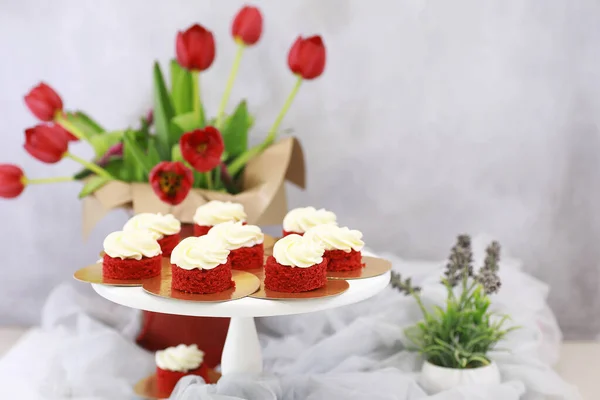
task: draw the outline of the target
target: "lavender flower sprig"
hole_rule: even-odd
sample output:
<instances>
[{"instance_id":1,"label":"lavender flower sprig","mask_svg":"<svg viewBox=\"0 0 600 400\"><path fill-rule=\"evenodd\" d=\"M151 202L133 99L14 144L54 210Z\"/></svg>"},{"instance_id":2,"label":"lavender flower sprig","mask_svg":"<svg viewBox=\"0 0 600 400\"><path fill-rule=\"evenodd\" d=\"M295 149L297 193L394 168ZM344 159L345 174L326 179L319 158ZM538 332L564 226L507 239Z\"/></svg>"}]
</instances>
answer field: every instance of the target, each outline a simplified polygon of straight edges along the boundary
<instances>
[{"instance_id":1,"label":"lavender flower sprig","mask_svg":"<svg viewBox=\"0 0 600 400\"><path fill-rule=\"evenodd\" d=\"M471 247L471 240L469 236L465 234L458 236L457 243L452 249L444 274L445 276L445 280L450 286L454 287L460 282L473 275L473 265L472 267L473 257Z\"/></svg>"},{"instance_id":2,"label":"lavender flower sprig","mask_svg":"<svg viewBox=\"0 0 600 400\"><path fill-rule=\"evenodd\" d=\"M486 294L490 294L497 293L501 286L501 282L499 276L498 277L500 254L500 246L498 242L492 242L486 249L486 256L484 261L484 265L480 270L478 274L475 278L476 281L482 285Z\"/></svg>"},{"instance_id":3,"label":"lavender flower sprig","mask_svg":"<svg viewBox=\"0 0 600 400\"><path fill-rule=\"evenodd\" d=\"M393 271L391 273L391 279L390 283L392 287L405 294L406 295L411 295L414 293L418 293L422 290L420 287L412 285L412 280L410 277L403 280L401 274Z\"/></svg>"},{"instance_id":4,"label":"lavender flower sprig","mask_svg":"<svg viewBox=\"0 0 600 400\"><path fill-rule=\"evenodd\" d=\"M430 362L441 367L454 368L477 368L491 363L487 353L511 331L518 327L505 328L504 324L510 317L505 315L498 321L495 314L489 310L491 302L489 295L497 292L501 285L499 275L500 245L493 241L487 248L484 263L475 276L473 272L473 259L470 236L460 235L451 251L442 282L447 290L445 307L425 307L421 297L420 288L413 286L410 278L403 279L400 274L392 272L391 283L392 287L405 294L414 297L423 315L423 320L405 331L406 336L425 357Z\"/></svg>"}]
</instances>

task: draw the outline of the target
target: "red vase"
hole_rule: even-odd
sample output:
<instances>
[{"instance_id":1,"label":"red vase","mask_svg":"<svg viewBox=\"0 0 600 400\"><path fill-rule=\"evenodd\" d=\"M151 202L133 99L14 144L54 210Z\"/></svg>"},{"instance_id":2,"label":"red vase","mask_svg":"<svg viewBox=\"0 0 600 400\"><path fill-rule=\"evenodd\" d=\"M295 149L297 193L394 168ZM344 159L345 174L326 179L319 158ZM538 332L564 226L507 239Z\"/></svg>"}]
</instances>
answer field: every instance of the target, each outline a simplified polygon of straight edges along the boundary
<instances>
[{"instance_id":1,"label":"red vase","mask_svg":"<svg viewBox=\"0 0 600 400\"><path fill-rule=\"evenodd\" d=\"M143 319L142 326L136 342L144 348L151 351L155 351L180 344L197 344L198 348L205 352L204 361L209 368L213 368L220 364L223 349L229 324L231 318L198 317L167 314L143 311ZM181 239L193 235L193 224L182 224Z\"/></svg>"}]
</instances>

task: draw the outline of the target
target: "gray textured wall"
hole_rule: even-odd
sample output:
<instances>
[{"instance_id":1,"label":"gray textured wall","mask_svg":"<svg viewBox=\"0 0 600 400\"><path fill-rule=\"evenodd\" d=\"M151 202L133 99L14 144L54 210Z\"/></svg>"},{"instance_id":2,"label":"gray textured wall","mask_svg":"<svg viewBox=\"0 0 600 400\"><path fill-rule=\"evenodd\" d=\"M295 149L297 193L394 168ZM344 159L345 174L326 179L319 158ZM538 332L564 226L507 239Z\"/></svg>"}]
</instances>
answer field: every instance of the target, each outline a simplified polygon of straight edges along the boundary
<instances>
[{"instance_id":1,"label":"gray textured wall","mask_svg":"<svg viewBox=\"0 0 600 400\"><path fill-rule=\"evenodd\" d=\"M598 284L600 216L596 213L600 199L597 119L600 59L598 52L600 6L596 0L451 1L443 0L362 1L328 0L271 1L256 2L264 10L266 31L259 45L246 53L233 97L249 96L252 111L257 114L256 139L268 128L294 81L285 64L287 50L297 33L322 33L328 46L328 61L325 76L304 86L284 124L300 137L307 152L309 191L290 190L292 205L312 204L336 210L342 222L362 230L371 246L410 257L444 257L457 232L485 232L495 236L525 263L525 268L552 285L551 302L566 332L572 336L592 336L600 330ZM2 141L0 160L24 165L31 176L50 176L75 170L70 160L49 167L30 159L22 149L24 128L35 123L23 105L22 95L41 78L59 89L68 108L83 108L112 129L135 122L150 106L151 62L156 58L165 61L174 54L174 32L198 20L214 31L218 42L217 61L201 81L209 110L216 110L234 52L228 22L242 3L238 1L71 1L1 0L0 5L0 94ZM0 201L0 253L4 257L0 298L0 323L36 323L44 297L54 284L70 278L71 271L95 258L104 234L119 227L126 215L116 212L101 223L87 243L80 236L78 184L29 188L18 201ZM90 155L84 143L76 151Z\"/></svg>"}]
</instances>

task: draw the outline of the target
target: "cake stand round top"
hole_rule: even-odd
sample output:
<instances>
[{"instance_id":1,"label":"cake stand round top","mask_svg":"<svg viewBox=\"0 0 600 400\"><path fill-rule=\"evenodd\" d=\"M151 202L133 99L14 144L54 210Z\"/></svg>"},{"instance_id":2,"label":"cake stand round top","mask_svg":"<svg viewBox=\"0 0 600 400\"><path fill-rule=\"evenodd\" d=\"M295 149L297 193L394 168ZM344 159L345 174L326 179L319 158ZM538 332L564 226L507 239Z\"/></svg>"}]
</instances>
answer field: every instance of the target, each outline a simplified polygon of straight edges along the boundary
<instances>
[{"instance_id":1,"label":"cake stand round top","mask_svg":"<svg viewBox=\"0 0 600 400\"><path fill-rule=\"evenodd\" d=\"M129 307L149 311L169 314L214 317L254 317L299 314L319 311L338 307L355 303L371 297L383 290L389 283L391 275L389 271L382 275L370 278L352 280L348 280L349 289L340 295L326 298L290 300L269 300L247 297L237 300L215 303L204 303L171 299L155 296L144 291L142 287L117 287L92 284L95 291L103 297L111 301Z\"/></svg>"}]
</instances>

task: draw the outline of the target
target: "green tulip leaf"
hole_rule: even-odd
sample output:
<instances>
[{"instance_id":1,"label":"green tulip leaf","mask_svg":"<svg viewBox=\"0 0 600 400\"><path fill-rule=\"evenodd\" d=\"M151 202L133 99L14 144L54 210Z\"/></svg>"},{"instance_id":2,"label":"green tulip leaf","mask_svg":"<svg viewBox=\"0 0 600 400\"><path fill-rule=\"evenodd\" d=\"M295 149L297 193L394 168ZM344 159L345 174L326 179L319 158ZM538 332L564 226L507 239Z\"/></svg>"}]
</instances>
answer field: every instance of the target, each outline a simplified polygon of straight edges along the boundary
<instances>
[{"instance_id":1,"label":"green tulip leaf","mask_svg":"<svg viewBox=\"0 0 600 400\"><path fill-rule=\"evenodd\" d=\"M170 149L177 139L172 137L171 126L170 122L174 115L173 105L165 84L164 78L158 62L155 62L153 71L154 89L154 122L156 134L158 151L162 160L168 160L170 156Z\"/></svg>"},{"instance_id":2,"label":"green tulip leaf","mask_svg":"<svg viewBox=\"0 0 600 400\"><path fill-rule=\"evenodd\" d=\"M120 156L116 156L114 157L110 157L108 161L103 167L110 175L114 177L118 180L127 180L122 178L123 166L123 158ZM82 180L90 176L95 174L95 173L86 168L84 168L72 177L76 180Z\"/></svg>"},{"instance_id":3,"label":"green tulip leaf","mask_svg":"<svg viewBox=\"0 0 600 400\"><path fill-rule=\"evenodd\" d=\"M124 151L123 155L124 163L124 167L129 173L129 180L137 182L142 182L146 180L149 173L153 166L149 162L148 158L144 153L144 148L137 142L135 131L127 131L124 136Z\"/></svg>"},{"instance_id":4,"label":"green tulip leaf","mask_svg":"<svg viewBox=\"0 0 600 400\"><path fill-rule=\"evenodd\" d=\"M104 128L98 123L90 117L85 113L81 111L76 111L75 114L80 123L81 124L85 126L88 131L93 132L99 134L107 131Z\"/></svg>"},{"instance_id":5,"label":"green tulip leaf","mask_svg":"<svg viewBox=\"0 0 600 400\"><path fill-rule=\"evenodd\" d=\"M171 60L170 66L171 82L171 96L175 113L177 115L184 114L193 111L193 82L191 72L181 67L176 60Z\"/></svg>"},{"instance_id":6,"label":"green tulip leaf","mask_svg":"<svg viewBox=\"0 0 600 400\"><path fill-rule=\"evenodd\" d=\"M150 137L148 141L147 152L148 161L148 165L152 166L152 168L156 165L161 162L161 159L156 146L156 140L154 137Z\"/></svg>"},{"instance_id":7,"label":"green tulip leaf","mask_svg":"<svg viewBox=\"0 0 600 400\"><path fill-rule=\"evenodd\" d=\"M205 173L199 172L200 171L193 170L194 179L193 186L195 188L206 188L207 186L206 176Z\"/></svg>"},{"instance_id":8,"label":"green tulip leaf","mask_svg":"<svg viewBox=\"0 0 600 400\"><path fill-rule=\"evenodd\" d=\"M241 101L232 115L227 118L222 133L226 151L230 157L234 158L245 152L248 147L248 133L251 126L252 120L248 112L246 101Z\"/></svg>"},{"instance_id":9,"label":"green tulip leaf","mask_svg":"<svg viewBox=\"0 0 600 400\"><path fill-rule=\"evenodd\" d=\"M192 111L187 113L175 116L172 120L172 123L178 127L181 131L183 133L189 132L193 130L201 128L201 122L199 118L198 114Z\"/></svg>"},{"instance_id":10,"label":"green tulip leaf","mask_svg":"<svg viewBox=\"0 0 600 400\"><path fill-rule=\"evenodd\" d=\"M76 111L74 112L69 112L65 113L65 118L79 130L86 138L90 138L95 135L102 134L106 130L86 114L80 111Z\"/></svg>"},{"instance_id":11,"label":"green tulip leaf","mask_svg":"<svg viewBox=\"0 0 600 400\"><path fill-rule=\"evenodd\" d=\"M180 146L181 145L177 144L173 146L171 155L172 159L172 161L179 161L184 162L184 159L181 152Z\"/></svg>"},{"instance_id":12,"label":"green tulip leaf","mask_svg":"<svg viewBox=\"0 0 600 400\"><path fill-rule=\"evenodd\" d=\"M247 120L248 125L248 129L252 128L252 125L253 127L255 121L255 117L252 115L248 113L248 122Z\"/></svg>"},{"instance_id":13,"label":"green tulip leaf","mask_svg":"<svg viewBox=\"0 0 600 400\"><path fill-rule=\"evenodd\" d=\"M85 168L73 175L73 178L76 180L81 180L86 178L87 177L92 175L94 173L86 168Z\"/></svg>"},{"instance_id":14,"label":"green tulip leaf","mask_svg":"<svg viewBox=\"0 0 600 400\"><path fill-rule=\"evenodd\" d=\"M104 168L110 174L119 180L127 181L126 177L127 177L127 172L124 166L124 161L123 157L112 157L108 162Z\"/></svg>"},{"instance_id":15,"label":"green tulip leaf","mask_svg":"<svg viewBox=\"0 0 600 400\"><path fill-rule=\"evenodd\" d=\"M120 142L123 137L124 131L115 131L111 132L108 132L101 135L96 135L89 138L89 140L94 149L95 153L98 158L102 156L114 145Z\"/></svg>"},{"instance_id":16,"label":"green tulip leaf","mask_svg":"<svg viewBox=\"0 0 600 400\"><path fill-rule=\"evenodd\" d=\"M112 179L106 177L100 176L93 176L85 183L82 189L79 194L80 199L85 197L91 194L112 180Z\"/></svg>"}]
</instances>

